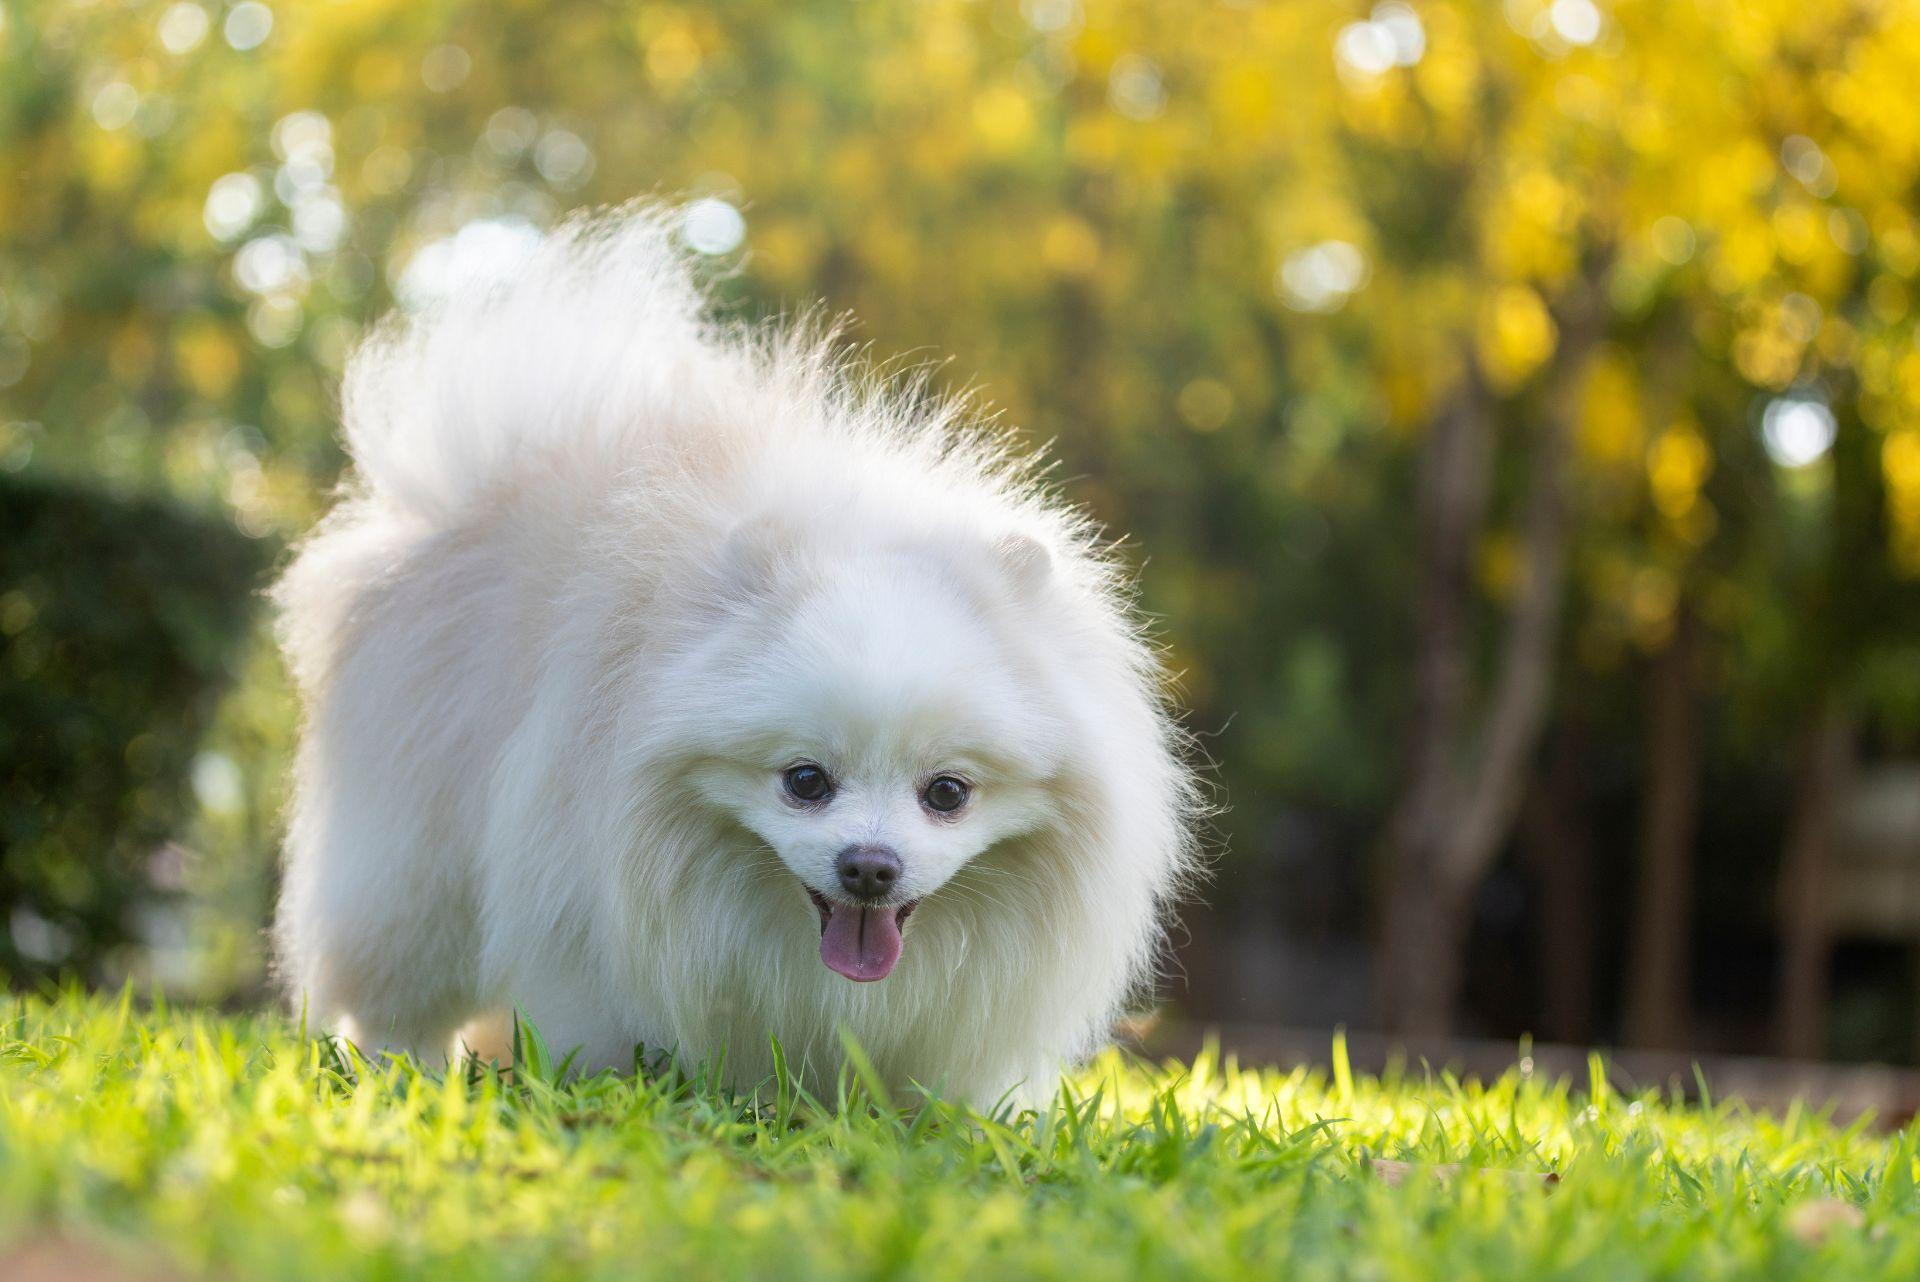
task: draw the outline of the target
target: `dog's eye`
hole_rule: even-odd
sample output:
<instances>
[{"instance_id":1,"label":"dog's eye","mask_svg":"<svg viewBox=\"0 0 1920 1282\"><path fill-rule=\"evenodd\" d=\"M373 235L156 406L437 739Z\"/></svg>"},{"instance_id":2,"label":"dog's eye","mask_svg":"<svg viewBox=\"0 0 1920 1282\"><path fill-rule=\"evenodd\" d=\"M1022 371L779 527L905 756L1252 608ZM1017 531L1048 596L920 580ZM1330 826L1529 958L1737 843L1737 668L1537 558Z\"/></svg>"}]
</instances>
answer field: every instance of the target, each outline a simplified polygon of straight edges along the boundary
<instances>
[{"instance_id":1,"label":"dog's eye","mask_svg":"<svg viewBox=\"0 0 1920 1282\"><path fill-rule=\"evenodd\" d=\"M938 813L947 814L956 811L966 803L970 794L970 787L963 779L950 775L941 775L933 779L926 787L922 796L923 802L929 809Z\"/></svg>"},{"instance_id":2,"label":"dog's eye","mask_svg":"<svg viewBox=\"0 0 1920 1282\"><path fill-rule=\"evenodd\" d=\"M822 767L809 763L802 763L786 770L783 777L784 787L789 796L800 802L815 803L828 799L833 791L832 781Z\"/></svg>"}]
</instances>

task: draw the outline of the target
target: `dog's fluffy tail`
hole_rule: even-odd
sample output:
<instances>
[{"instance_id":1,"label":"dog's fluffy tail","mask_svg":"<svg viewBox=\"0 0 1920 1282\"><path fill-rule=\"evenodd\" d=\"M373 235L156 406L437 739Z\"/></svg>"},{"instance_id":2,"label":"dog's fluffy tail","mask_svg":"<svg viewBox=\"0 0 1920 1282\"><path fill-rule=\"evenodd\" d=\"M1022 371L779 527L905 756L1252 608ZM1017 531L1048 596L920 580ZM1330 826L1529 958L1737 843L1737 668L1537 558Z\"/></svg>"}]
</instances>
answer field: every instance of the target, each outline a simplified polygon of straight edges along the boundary
<instances>
[{"instance_id":1,"label":"dog's fluffy tail","mask_svg":"<svg viewBox=\"0 0 1920 1282\"><path fill-rule=\"evenodd\" d=\"M485 277L453 282L447 295L386 322L359 346L349 361L343 388L344 434L361 480L377 497L437 525L453 520L478 496L509 474L524 474L528 455L592 451L604 457L650 427L649 418L676 406L727 351L705 328L706 298L661 206L642 204L568 223L540 240L517 262L490 265Z\"/></svg>"}]
</instances>

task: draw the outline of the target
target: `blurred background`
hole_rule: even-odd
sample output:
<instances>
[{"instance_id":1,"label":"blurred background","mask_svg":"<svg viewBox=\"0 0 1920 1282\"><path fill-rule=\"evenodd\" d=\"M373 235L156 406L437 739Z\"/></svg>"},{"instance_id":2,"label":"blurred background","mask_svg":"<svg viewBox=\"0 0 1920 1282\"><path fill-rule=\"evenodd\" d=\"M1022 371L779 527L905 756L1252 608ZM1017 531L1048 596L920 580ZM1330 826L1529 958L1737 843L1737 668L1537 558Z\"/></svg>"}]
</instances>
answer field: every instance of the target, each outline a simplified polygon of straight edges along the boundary
<instances>
[{"instance_id":1,"label":"blurred background","mask_svg":"<svg viewBox=\"0 0 1920 1282\"><path fill-rule=\"evenodd\" d=\"M264 942L294 711L258 594L339 476L334 383L366 322L508 263L567 210L651 194L671 199L732 315L763 316L823 301L879 359L933 360L1058 456L1061 486L1129 541L1222 797L1217 882L1185 915L1166 1001L1184 1019L1759 1053L1920 1063L1920 112L1920 10L1894 0L1411 0L1407 3L1033 0L688 4L416 0L0 0L0 973L141 981L193 1000L265 1000Z\"/></svg>"}]
</instances>

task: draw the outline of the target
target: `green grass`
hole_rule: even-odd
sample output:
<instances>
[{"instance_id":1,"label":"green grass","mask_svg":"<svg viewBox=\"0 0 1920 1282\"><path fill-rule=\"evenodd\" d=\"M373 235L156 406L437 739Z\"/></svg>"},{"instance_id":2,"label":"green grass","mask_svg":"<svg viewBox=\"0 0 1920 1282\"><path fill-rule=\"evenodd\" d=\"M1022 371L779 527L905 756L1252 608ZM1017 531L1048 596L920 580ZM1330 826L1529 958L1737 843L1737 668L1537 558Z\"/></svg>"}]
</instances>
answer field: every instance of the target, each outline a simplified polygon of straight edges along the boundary
<instances>
[{"instance_id":1,"label":"green grass","mask_svg":"<svg viewBox=\"0 0 1920 1282\"><path fill-rule=\"evenodd\" d=\"M0 1273L11 1242L78 1241L179 1277L358 1279L885 1277L923 1278L1256 1276L1273 1279L1763 1277L1871 1279L1920 1277L1919 1130L1883 1135L1799 1111L1777 1119L1724 1104L1704 1108L1514 1073L1486 1086L1415 1074L1388 1079L1247 1070L1206 1057L1190 1067L1151 1067L1111 1055L1076 1077L1046 1111L988 1119L947 1105L883 1108L848 1074L826 1105L777 1082L736 1099L678 1074L557 1084L553 1070L442 1076L356 1062L273 1017L233 1018L73 994L0 1001ZM1451 1177L1419 1171L1394 1187L1371 1160L1462 1164ZM1518 1171L1558 1173L1551 1187Z\"/></svg>"}]
</instances>

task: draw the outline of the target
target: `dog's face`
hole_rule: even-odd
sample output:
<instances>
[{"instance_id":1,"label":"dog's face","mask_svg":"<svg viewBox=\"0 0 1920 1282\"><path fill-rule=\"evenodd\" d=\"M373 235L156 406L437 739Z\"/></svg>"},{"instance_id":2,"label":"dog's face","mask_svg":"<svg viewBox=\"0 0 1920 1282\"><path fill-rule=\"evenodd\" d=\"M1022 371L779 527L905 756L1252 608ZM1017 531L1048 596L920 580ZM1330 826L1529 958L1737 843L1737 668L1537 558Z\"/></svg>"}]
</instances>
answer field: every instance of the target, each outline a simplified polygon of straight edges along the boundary
<instances>
[{"instance_id":1,"label":"dog's face","mask_svg":"<svg viewBox=\"0 0 1920 1282\"><path fill-rule=\"evenodd\" d=\"M1046 675L1007 642L1011 613L1028 607L1046 555L1033 546L981 549L980 574L956 573L921 554L871 554L811 573L797 592L774 591L726 647L725 689L705 735L710 748L693 773L699 793L764 842L795 876L794 911L819 914L824 964L850 979L867 982L888 976L902 951L901 926L919 905L989 847L1054 820L1059 812L1052 786L1062 752L1062 723Z\"/></svg>"}]
</instances>

